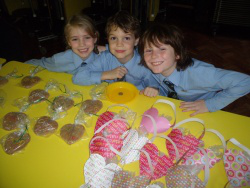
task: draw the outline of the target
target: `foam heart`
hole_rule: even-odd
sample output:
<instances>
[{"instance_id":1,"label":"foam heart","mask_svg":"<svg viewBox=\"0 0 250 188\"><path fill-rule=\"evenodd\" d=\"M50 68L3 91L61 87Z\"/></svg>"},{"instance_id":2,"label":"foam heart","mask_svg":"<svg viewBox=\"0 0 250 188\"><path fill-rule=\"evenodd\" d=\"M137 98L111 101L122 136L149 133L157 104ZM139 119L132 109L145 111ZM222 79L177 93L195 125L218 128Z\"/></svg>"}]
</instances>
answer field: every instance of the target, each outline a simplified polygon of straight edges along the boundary
<instances>
[{"instance_id":1,"label":"foam heart","mask_svg":"<svg viewBox=\"0 0 250 188\"><path fill-rule=\"evenodd\" d=\"M184 153L186 155L182 158L186 158L185 159L191 156L195 153L197 152L200 142L200 140L190 134L186 135L182 135L184 134L180 130L176 128L175 130L174 128L168 136L176 145L179 152L180 156L183 156ZM166 146L171 159L174 160L176 156L176 152L172 144L167 140L166 141Z\"/></svg>"},{"instance_id":2,"label":"foam heart","mask_svg":"<svg viewBox=\"0 0 250 188\"><path fill-rule=\"evenodd\" d=\"M161 133L167 131L170 127L171 125L169 121L164 117L158 115L158 110L155 108L150 108L149 110L145 111L143 115L144 115L141 122L141 126L145 127L147 131L148 132L152 133L154 132L154 128L153 123L149 117L145 116L146 115L150 115L155 120L156 124L156 128L158 133Z\"/></svg>"},{"instance_id":3,"label":"foam heart","mask_svg":"<svg viewBox=\"0 0 250 188\"><path fill-rule=\"evenodd\" d=\"M102 187L103 188L109 188L111 185L112 180L114 176L115 172L121 170L121 169L118 165L114 163L110 163L106 165L105 159L100 155L98 154L91 154L89 159L86 162L84 166L85 185L87 184L93 188L98 188Z\"/></svg>"},{"instance_id":4,"label":"foam heart","mask_svg":"<svg viewBox=\"0 0 250 188\"><path fill-rule=\"evenodd\" d=\"M224 164L227 176L230 183L233 187L246 187L250 186L250 159L241 151L234 149L229 149L231 150L226 150L226 151L223 157L224 157Z\"/></svg>"},{"instance_id":5,"label":"foam heart","mask_svg":"<svg viewBox=\"0 0 250 188\"><path fill-rule=\"evenodd\" d=\"M92 138L93 141L90 142L90 151L92 154L95 153L99 154L104 157L104 158L109 159L115 156L117 154L110 150L110 145L115 149L118 151L120 151L122 147L123 143L123 139L119 136L121 135L114 134L110 134L112 135L106 135L105 137L107 141L101 138L97 138L95 137L99 135L97 135Z\"/></svg>"},{"instance_id":6,"label":"foam heart","mask_svg":"<svg viewBox=\"0 0 250 188\"><path fill-rule=\"evenodd\" d=\"M121 149L121 153L123 157L122 156L121 164L126 164L139 160L140 152L141 148L148 142L148 138L147 137L141 136L139 137L137 130L131 129L130 129L126 137L123 142L123 145Z\"/></svg>"},{"instance_id":7,"label":"foam heart","mask_svg":"<svg viewBox=\"0 0 250 188\"><path fill-rule=\"evenodd\" d=\"M122 134L128 129L127 125L124 121L118 120L114 120L114 121L110 123L110 124L106 126L105 131L109 134L117 134L121 135ZM98 120L97 120L95 128L95 132L103 125L114 118L114 113L109 111L107 111L105 112L99 116ZM100 133L103 133L104 129L103 130L102 129Z\"/></svg>"},{"instance_id":8,"label":"foam heart","mask_svg":"<svg viewBox=\"0 0 250 188\"><path fill-rule=\"evenodd\" d=\"M149 165L148 160L145 154L143 153L141 153L139 161L140 167L140 175L143 175L151 177L153 180L163 177L161 176L166 176L168 168L169 169L172 165L173 167L173 161L164 154L162 152L159 156L159 151L157 147L157 146L152 143L147 143L143 148L149 155L152 162L153 169L153 174L152 176L151 171Z\"/></svg>"}]
</instances>

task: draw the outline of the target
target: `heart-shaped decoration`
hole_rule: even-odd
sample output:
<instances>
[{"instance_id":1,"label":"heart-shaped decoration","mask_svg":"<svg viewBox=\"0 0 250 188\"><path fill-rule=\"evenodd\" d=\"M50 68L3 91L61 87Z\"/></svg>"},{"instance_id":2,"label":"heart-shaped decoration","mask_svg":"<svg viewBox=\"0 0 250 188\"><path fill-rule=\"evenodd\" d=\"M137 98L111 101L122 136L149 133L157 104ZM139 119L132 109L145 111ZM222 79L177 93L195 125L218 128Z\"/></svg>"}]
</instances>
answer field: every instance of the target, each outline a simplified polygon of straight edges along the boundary
<instances>
[{"instance_id":1,"label":"heart-shaped decoration","mask_svg":"<svg viewBox=\"0 0 250 188\"><path fill-rule=\"evenodd\" d=\"M168 175L164 178L166 178L166 183L167 187L192 187L193 183L195 186L193 187L197 188L205 188L205 186L201 180L196 176L189 172L184 165L178 165L173 167L168 170Z\"/></svg>"},{"instance_id":2,"label":"heart-shaped decoration","mask_svg":"<svg viewBox=\"0 0 250 188\"><path fill-rule=\"evenodd\" d=\"M141 136L139 137L137 130L133 129L130 129L126 137L123 142L123 145L121 149L122 158L120 162L122 163L120 164L126 164L139 160L140 152L141 148L148 142L148 138L143 136Z\"/></svg>"},{"instance_id":3,"label":"heart-shaped decoration","mask_svg":"<svg viewBox=\"0 0 250 188\"><path fill-rule=\"evenodd\" d=\"M85 186L87 183L90 187L95 188L100 188L100 187L104 188L108 188L111 186L112 180L114 176L115 172L121 170L121 169L117 164L113 163L106 164L105 160L101 155L97 154L91 154L89 159L86 162L84 166L84 172L85 182Z\"/></svg>"},{"instance_id":4,"label":"heart-shaped decoration","mask_svg":"<svg viewBox=\"0 0 250 188\"><path fill-rule=\"evenodd\" d=\"M116 187L123 188L132 188L145 187L150 183L150 179L148 177L144 176L135 176L134 173L127 171L121 170L116 172L112 181L112 188L118 188Z\"/></svg>"},{"instance_id":5,"label":"heart-shaped decoration","mask_svg":"<svg viewBox=\"0 0 250 188\"><path fill-rule=\"evenodd\" d=\"M233 187L245 187L250 186L250 158L247 157L243 152L236 149L227 149L225 153L223 157L224 157L224 164L227 176L230 183Z\"/></svg>"},{"instance_id":6,"label":"heart-shaped decoration","mask_svg":"<svg viewBox=\"0 0 250 188\"><path fill-rule=\"evenodd\" d=\"M152 143L147 143L143 148L143 150L147 152L149 155L152 162L153 170L153 174L152 174L147 157L146 156L143 152L140 155L139 163L140 165L140 175L143 175L151 177L152 181L153 180L163 177L161 176L166 176L168 168L169 169L172 165L173 167L173 161L164 154L162 153L159 154L159 150L158 150L157 146Z\"/></svg>"},{"instance_id":7,"label":"heart-shaped decoration","mask_svg":"<svg viewBox=\"0 0 250 188\"><path fill-rule=\"evenodd\" d=\"M127 125L124 121L118 120L114 120L114 121L110 123L110 124L106 126L105 131L106 132L109 134L116 134L120 135L124 133L128 129ZM108 122L112 120L113 119L115 114L113 112L107 111L105 112L99 116L98 120L97 120L95 128L95 132L103 125ZM102 133L103 133L104 129L99 132Z\"/></svg>"},{"instance_id":8,"label":"heart-shaped decoration","mask_svg":"<svg viewBox=\"0 0 250 188\"><path fill-rule=\"evenodd\" d=\"M184 158L182 161L182 165L190 165L201 164L205 165L205 157L201 150L199 148L198 151L193 155L187 158ZM218 157L215 152L211 149L204 149L208 156L209 168L211 168L218 162L222 159L222 157Z\"/></svg>"},{"instance_id":9,"label":"heart-shaped decoration","mask_svg":"<svg viewBox=\"0 0 250 188\"><path fill-rule=\"evenodd\" d=\"M200 142L201 141L194 136L190 134L186 135L182 135L184 134L180 130L176 128L175 130L174 128L168 136L176 145L180 155L181 156L186 155L182 158L187 158L191 156L195 153L197 152ZM176 153L174 148L172 144L167 140L166 141L166 146L171 159L174 160L176 157Z\"/></svg>"},{"instance_id":10,"label":"heart-shaped decoration","mask_svg":"<svg viewBox=\"0 0 250 188\"><path fill-rule=\"evenodd\" d=\"M152 133L154 132L154 128L153 123L149 117L148 117L144 115L149 115L155 120L156 124L156 128L158 133L161 133L167 131L170 127L171 125L168 119L164 118L166 117L159 116L158 111L156 108L150 108L150 109L144 112L141 123L141 126L145 127L146 131Z\"/></svg>"},{"instance_id":11,"label":"heart-shaped decoration","mask_svg":"<svg viewBox=\"0 0 250 188\"><path fill-rule=\"evenodd\" d=\"M92 153L96 153L107 159L109 159L115 156L116 154L115 152L111 151L110 146L110 145L115 149L118 151L120 151L122 147L123 143L123 139L119 136L121 135L114 134L110 134L112 135L107 135L106 134L105 139L99 138L97 137L101 137L97 135L93 137L91 142L90 143L90 152Z\"/></svg>"},{"instance_id":12,"label":"heart-shaped decoration","mask_svg":"<svg viewBox=\"0 0 250 188\"><path fill-rule=\"evenodd\" d=\"M37 84L37 83L41 81L41 78L37 76L25 76L21 81L21 85L25 88L30 88Z\"/></svg>"}]
</instances>

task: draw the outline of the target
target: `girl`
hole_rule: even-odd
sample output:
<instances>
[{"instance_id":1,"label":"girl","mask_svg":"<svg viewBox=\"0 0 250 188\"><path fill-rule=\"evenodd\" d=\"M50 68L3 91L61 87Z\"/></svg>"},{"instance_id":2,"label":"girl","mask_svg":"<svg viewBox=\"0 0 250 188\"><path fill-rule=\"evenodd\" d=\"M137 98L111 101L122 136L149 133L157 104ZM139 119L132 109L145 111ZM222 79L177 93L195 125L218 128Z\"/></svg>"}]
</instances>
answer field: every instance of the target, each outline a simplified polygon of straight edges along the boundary
<instances>
[{"instance_id":1,"label":"girl","mask_svg":"<svg viewBox=\"0 0 250 188\"><path fill-rule=\"evenodd\" d=\"M160 94L166 96L186 101L181 103L180 108L182 108L183 112L194 111L190 116L193 116L200 113L211 112L219 110L223 108L237 99L249 93L250 91L250 76L237 72L215 68L213 65L191 58L188 53L184 41L184 37L182 33L178 28L174 26L155 25L146 30L140 40L139 47L139 52L142 58L141 63L142 64L147 67L154 73L154 78L160 83Z\"/></svg>"},{"instance_id":2,"label":"girl","mask_svg":"<svg viewBox=\"0 0 250 188\"><path fill-rule=\"evenodd\" d=\"M74 74L78 68L86 65L87 64L92 62L97 59L99 52L96 45L99 35L97 30L94 25L93 21L88 16L81 14L76 14L70 18L66 25L65 24L64 32L68 50L60 53L55 54L49 58L33 59L26 62L26 63L35 65L39 65L51 71L58 72L65 72L70 74ZM105 50L105 47L99 47L101 51Z\"/></svg>"}]
</instances>

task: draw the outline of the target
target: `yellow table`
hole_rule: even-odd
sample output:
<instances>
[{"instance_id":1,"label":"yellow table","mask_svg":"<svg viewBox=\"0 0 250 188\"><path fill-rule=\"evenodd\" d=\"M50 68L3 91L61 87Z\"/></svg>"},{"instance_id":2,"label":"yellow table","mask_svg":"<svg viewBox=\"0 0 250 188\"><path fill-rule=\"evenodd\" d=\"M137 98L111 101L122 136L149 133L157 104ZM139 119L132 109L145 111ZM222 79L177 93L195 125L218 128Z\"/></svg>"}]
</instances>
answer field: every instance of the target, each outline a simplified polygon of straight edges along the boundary
<instances>
[{"instance_id":1,"label":"yellow table","mask_svg":"<svg viewBox=\"0 0 250 188\"><path fill-rule=\"evenodd\" d=\"M93 126L86 129L90 137L89 139L80 141L72 145L68 145L56 134L46 138L36 136L32 130L28 130L31 136L31 141L22 153L18 153L14 155L7 155L1 148L0 153L0 187L7 188L19 187L32 188L77 188L84 183L83 167L86 161L89 157L89 151L88 147L90 139L93 136L94 129L96 118L93 118ZM52 78L67 85L70 89L79 91L83 94L84 100L90 99L89 92L92 86L79 86L72 84L71 79L72 75L61 73L56 73L43 70L36 75L43 79L39 84L30 89L25 89L19 86L21 79L10 79L8 83L0 88L3 92L7 93L6 102L3 108L0 107L0 119L7 113L13 111L18 111L18 108L12 105L14 99L27 96L31 90L39 88L43 89L48 80ZM208 113L195 116L205 121L206 128L217 129L226 139L235 138L244 145L250 148L250 142L249 138L250 128L250 118L222 111L212 113ZM227 181L223 163L222 160L210 170L210 178L207 187L223 187ZM143 114L145 110L149 109L156 100L165 97L149 98L139 95L136 99L126 104L139 115ZM3 76L13 71L14 68L17 68L19 74L29 75L29 70L31 66L23 63L13 61L5 65L0 71L0 75ZM39 117L46 114L48 105L45 101L41 103L31 106L26 112L31 119ZM74 107L68 111L68 115L64 118L58 120L59 128L68 123L73 123L75 115L78 111L79 107ZM190 113L184 113L178 108L180 101L172 99L168 99L176 104L177 123L182 120L188 118ZM108 106L113 104L108 101L103 101L104 106L99 113L105 112ZM165 145L160 139L155 142L164 151ZM0 138L10 132L0 129ZM55 96L59 93L50 92L51 96ZM134 167L138 167L137 163L131 170L137 171ZM159 180L164 182L164 177ZM198 176L202 178L202 173Z\"/></svg>"},{"instance_id":2,"label":"yellow table","mask_svg":"<svg viewBox=\"0 0 250 188\"><path fill-rule=\"evenodd\" d=\"M6 59L0 58L0 68L2 64L6 62Z\"/></svg>"}]
</instances>

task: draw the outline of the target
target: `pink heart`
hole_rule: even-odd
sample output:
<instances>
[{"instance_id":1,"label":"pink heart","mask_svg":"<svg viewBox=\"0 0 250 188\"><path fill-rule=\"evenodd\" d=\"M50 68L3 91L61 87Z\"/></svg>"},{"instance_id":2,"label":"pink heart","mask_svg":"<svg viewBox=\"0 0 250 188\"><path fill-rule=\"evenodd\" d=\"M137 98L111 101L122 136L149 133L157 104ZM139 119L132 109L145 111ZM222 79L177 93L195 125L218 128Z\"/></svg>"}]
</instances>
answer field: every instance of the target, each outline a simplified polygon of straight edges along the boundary
<instances>
[{"instance_id":1,"label":"pink heart","mask_svg":"<svg viewBox=\"0 0 250 188\"><path fill-rule=\"evenodd\" d=\"M109 134L116 134L120 135L124 133L124 132L128 130L126 123L120 120L115 120L105 127L105 132ZM99 116L98 120L97 120L95 128L95 132L104 124L109 121L113 119L114 117L114 113L109 111L107 111L105 112ZM103 133L104 129L103 130L99 133Z\"/></svg>"},{"instance_id":2,"label":"pink heart","mask_svg":"<svg viewBox=\"0 0 250 188\"><path fill-rule=\"evenodd\" d=\"M168 170L172 165L173 167L173 161L164 154L161 156L159 156L159 151L157 147L157 146L152 143L148 143L143 147L143 151L144 150L149 154L152 164L154 170L153 171L153 177L151 174L151 170L149 166L148 160L146 156L143 152L141 153L139 162L140 166L140 175L143 175L151 177L154 181L155 180L164 176L166 176Z\"/></svg>"},{"instance_id":3,"label":"pink heart","mask_svg":"<svg viewBox=\"0 0 250 188\"><path fill-rule=\"evenodd\" d=\"M91 142L90 145L90 150L91 154L100 154L102 157L107 158L111 158L115 156L116 155L112 150L111 152L109 144L103 139L99 138L98 138ZM111 135L109 135L105 136L105 137L112 147L119 151L120 151L123 144L123 139L119 136L121 135L113 134ZM95 136L101 135L100 133L97 135ZM93 139L96 137L94 136L92 139Z\"/></svg>"},{"instance_id":4,"label":"pink heart","mask_svg":"<svg viewBox=\"0 0 250 188\"><path fill-rule=\"evenodd\" d=\"M160 133L167 131L170 127L171 125L169 121L165 118L158 115L158 110L155 108L150 108L149 110L145 111L143 115L150 115L156 122L156 124L157 132ZM153 133L154 131L154 127L152 122L150 118L146 116L143 116L141 123L141 125L145 127L147 131L148 132Z\"/></svg>"},{"instance_id":5,"label":"pink heart","mask_svg":"<svg viewBox=\"0 0 250 188\"><path fill-rule=\"evenodd\" d=\"M191 156L196 152L197 152L200 142L201 141L192 135L191 134L185 135L182 134L181 130L177 129L173 129L169 135L168 136L176 145L179 152L180 156L183 156L184 153L185 155L184 157L185 159ZM172 144L167 140L166 141L166 146L171 159L174 160L176 156L176 152Z\"/></svg>"}]
</instances>

